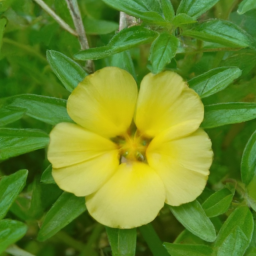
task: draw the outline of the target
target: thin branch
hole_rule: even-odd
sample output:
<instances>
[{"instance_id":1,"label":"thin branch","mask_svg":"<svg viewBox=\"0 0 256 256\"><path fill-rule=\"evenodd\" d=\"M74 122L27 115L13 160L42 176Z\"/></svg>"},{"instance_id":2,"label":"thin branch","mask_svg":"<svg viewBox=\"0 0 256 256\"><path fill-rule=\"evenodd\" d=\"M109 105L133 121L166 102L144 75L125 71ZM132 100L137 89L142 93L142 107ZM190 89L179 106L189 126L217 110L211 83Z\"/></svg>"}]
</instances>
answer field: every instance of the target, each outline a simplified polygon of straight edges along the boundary
<instances>
[{"instance_id":1,"label":"thin branch","mask_svg":"<svg viewBox=\"0 0 256 256\"><path fill-rule=\"evenodd\" d=\"M47 5L45 4L43 0L34 0L37 4L49 14L59 25L71 34L75 36L78 36L77 32L74 30L62 19Z\"/></svg>"}]
</instances>

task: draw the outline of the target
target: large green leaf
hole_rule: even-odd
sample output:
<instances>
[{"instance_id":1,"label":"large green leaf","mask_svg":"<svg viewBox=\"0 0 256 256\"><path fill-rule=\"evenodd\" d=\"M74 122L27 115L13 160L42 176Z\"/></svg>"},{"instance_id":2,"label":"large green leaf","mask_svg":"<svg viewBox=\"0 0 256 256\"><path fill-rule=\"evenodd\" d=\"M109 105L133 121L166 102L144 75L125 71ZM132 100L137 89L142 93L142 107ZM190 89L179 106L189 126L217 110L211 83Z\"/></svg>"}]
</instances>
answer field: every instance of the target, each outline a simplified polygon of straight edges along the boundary
<instances>
[{"instance_id":1,"label":"large green leaf","mask_svg":"<svg viewBox=\"0 0 256 256\"><path fill-rule=\"evenodd\" d=\"M112 250L112 255L115 256L135 256L137 234L136 229L115 229L107 227L106 228L106 229L108 237Z\"/></svg>"},{"instance_id":2,"label":"large green leaf","mask_svg":"<svg viewBox=\"0 0 256 256\"><path fill-rule=\"evenodd\" d=\"M6 214L14 201L24 187L26 183L28 172L27 170L21 170L9 176L4 176L0 181L0 219L2 219Z\"/></svg>"},{"instance_id":3,"label":"large green leaf","mask_svg":"<svg viewBox=\"0 0 256 256\"><path fill-rule=\"evenodd\" d=\"M132 26L134 27L127 28L122 30L112 38L108 45L106 46L95 48L88 49L80 52L74 55L75 58L79 60L86 60L90 59L94 60L107 57L112 55L129 49L133 47L153 41L154 39L157 35L157 33L147 29L140 26Z\"/></svg>"},{"instance_id":4,"label":"large green leaf","mask_svg":"<svg viewBox=\"0 0 256 256\"><path fill-rule=\"evenodd\" d=\"M161 33L155 41L153 42L151 46L149 60L151 61L152 65L152 72L156 74L160 72L164 69L165 65L171 62L171 60L176 54L177 48L178 50L179 41L176 37L168 33Z\"/></svg>"},{"instance_id":5,"label":"large green leaf","mask_svg":"<svg viewBox=\"0 0 256 256\"><path fill-rule=\"evenodd\" d=\"M199 24L194 26L192 29L184 30L182 34L188 36L200 39L205 41L218 43L226 46L233 47L255 47L255 43L247 33L239 27L233 23L228 21L220 20L211 20Z\"/></svg>"},{"instance_id":6,"label":"large green leaf","mask_svg":"<svg viewBox=\"0 0 256 256\"><path fill-rule=\"evenodd\" d=\"M27 230L27 229L26 225L21 222L7 219L3 219L5 220L0 220L0 254L9 246L13 244L24 236Z\"/></svg>"},{"instance_id":7,"label":"large green leaf","mask_svg":"<svg viewBox=\"0 0 256 256\"><path fill-rule=\"evenodd\" d=\"M47 213L38 235L37 239L40 241L44 241L48 239L54 235L60 230L63 228L80 215L85 211L86 211L85 202L85 198L83 197L76 197L75 195L68 193L64 192L55 203Z\"/></svg>"},{"instance_id":8,"label":"large green leaf","mask_svg":"<svg viewBox=\"0 0 256 256\"><path fill-rule=\"evenodd\" d=\"M8 124L16 121L22 118L27 110L19 108L11 107L2 107L4 108L0 108L0 126L4 126Z\"/></svg>"},{"instance_id":9,"label":"large green leaf","mask_svg":"<svg viewBox=\"0 0 256 256\"><path fill-rule=\"evenodd\" d=\"M200 125L204 128L211 128L218 127L224 125L230 124L239 123L251 120L256 118L256 104L254 103L242 103L238 102L240 103L225 103L210 105L205 106L205 115L203 123Z\"/></svg>"},{"instance_id":10,"label":"large green leaf","mask_svg":"<svg viewBox=\"0 0 256 256\"><path fill-rule=\"evenodd\" d=\"M161 4L163 13L166 20L170 22L174 18L175 14L175 12L172 4L170 0L161 0Z\"/></svg>"},{"instance_id":11,"label":"large green leaf","mask_svg":"<svg viewBox=\"0 0 256 256\"><path fill-rule=\"evenodd\" d=\"M194 245L178 244L164 243L164 245L169 253L173 256L211 256L213 252L213 251L211 248L211 247L204 245Z\"/></svg>"},{"instance_id":12,"label":"large green leaf","mask_svg":"<svg viewBox=\"0 0 256 256\"><path fill-rule=\"evenodd\" d=\"M238 14L243 14L253 9L256 9L256 1L254 0L244 0L239 4L238 11L237 9Z\"/></svg>"},{"instance_id":13,"label":"large green leaf","mask_svg":"<svg viewBox=\"0 0 256 256\"><path fill-rule=\"evenodd\" d=\"M188 82L190 87L198 93L201 98L204 98L216 93L224 89L243 73L242 72L239 68L235 67L221 67L219 68L213 69L207 72L192 79Z\"/></svg>"},{"instance_id":14,"label":"large green leaf","mask_svg":"<svg viewBox=\"0 0 256 256\"><path fill-rule=\"evenodd\" d=\"M72 92L75 87L88 75L83 69L83 68L71 59L65 55L57 51L49 50L47 52L47 59L53 71L68 91Z\"/></svg>"},{"instance_id":15,"label":"large green leaf","mask_svg":"<svg viewBox=\"0 0 256 256\"><path fill-rule=\"evenodd\" d=\"M177 207L171 206L170 207L171 211L179 222L188 230L195 235L206 241L211 242L213 242L216 238L216 232L214 227L212 223L209 218L208 218L201 205L198 201L194 201Z\"/></svg>"},{"instance_id":16,"label":"large green leaf","mask_svg":"<svg viewBox=\"0 0 256 256\"><path fill-rule=\"evenodd\" d=\"M196 18L198 17L205 12L215 5L219 0L210 0L206 1L198 0L182 0L179 5L177 10L177 14L182 13L184 13L194 18Z\"/></svg>"},{"instance_id":17,"label":"large green leaf","mask_svg":"<svg viewBox=\"0 0 256 256\"><path fill-rule=\"evenodd\" d=\"M67 113L66 106L66 100L56 98L37 95L29 94L25 94L23 95L19 95L1 99L0 102L0 107L14 107L19 108L22 110L26 110L26 115L41 121L49 124L54 125L61 122L73 122L70 118Z\"/></svg>"},{"instance_id":18,"label":"large green leaf","mask_svg":"<svg viewBox=\"0 0 256 256\"><path fill-rule=\"evenodd\" d=\"M0 128L0 161L29 152L39 149L44 148L48 145L49 141L49 138L47 134L39 130L33 129L18 129L4 128Z\"/></svg>"}]
</instances>

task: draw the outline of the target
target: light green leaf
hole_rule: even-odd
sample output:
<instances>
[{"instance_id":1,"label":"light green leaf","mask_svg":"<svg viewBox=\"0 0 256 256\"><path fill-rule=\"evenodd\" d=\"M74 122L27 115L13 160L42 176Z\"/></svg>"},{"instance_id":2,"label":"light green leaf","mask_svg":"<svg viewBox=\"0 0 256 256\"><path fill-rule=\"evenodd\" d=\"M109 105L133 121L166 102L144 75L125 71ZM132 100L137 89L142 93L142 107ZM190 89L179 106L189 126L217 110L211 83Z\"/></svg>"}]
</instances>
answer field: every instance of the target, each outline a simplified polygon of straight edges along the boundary
<instances>
[{"instance_id":1,"label":"light green leaf","mask_svg":"<svg viewBox=\"0 0 256 256\"><path fill-rule=\"evenodd\" d=\"M194 26L192 29L182 31L182 35L192 37L206 41L218 43L226 46L233 47L255 47L252 38L243 30L232 22L221 20L212 20L204 22Z\"/></svg>"},{"instance_id":2,"label":"light green leaf","mask_svg":"<svg viewBox=\"0 0 256 256\"><path fill-rule=\"evenodd\" d=\"M161 33L158 37L152 44L150 49L150 53L149 60L151 61L152 65L152 72L156 74L162 71L167 64L171 62L171 60L176 54L177 48L178 50L179 41L176 37L168 33Z\"/></svg>"},{"instance_id":3,"label":"light green leaf","mask_svg":"<svg viewBox=\"0 0 256 256\"><path fill-rule=\"evenodd\" d=\"M178 27L182 25L189 24L197 22L194 18L191 17L184 13L179 13L181 14L176 15L172 21L170 22L176 27Z\"/></svg>"},{"instance_id":4,"label":"light green leaf","mask_svg":"<svg viewBox=\"0 0 256 256\"><path fill-rule=\"evenodd\" d=\"M244 0L239 4L238 9L237 11L239 15L240 13L240 15L245 13L253 9L256 9L256 1L254 0Z\"/></svg>"},{"instance_id":5,"label":"light green leaf","mask_svg":"<svg viewBox=\"0 0 256 256\"><path fill-rule=\"evenodd\" d=\"M204 13L215 5L219 0L209 0L205 1L199 0L182 0L179 5L177 10L177 14L182 13L184 13L192 17L192 18L196 18L200 16L200 15Z\"/></svg>"},{"instance_id":6,"label":"light green leaf","mask_svg":"<svg viewBox=\"0 0 256 256\"><path fill-rule=\"evenodd\" d=\"M25 234L27 230L27 229L26 225L21 222L7 219L3 219L5 220L0 220L0 254L4 252L7 247L13 244L17 241L21 239Z\"/></svg>"},{"instance_id":7,"label":"light green leaf","mask_svg":"<svg viewBox=\"0 0 256 256\"><path fill-rule=\"evenodd\" d=\"M22 118L27 110L13 107L5 107L1 108L0 109L0 126L4 126L10 123L12 123Z\"/></svg>"},{"instance_id":8,"label":"light green leaf","mask_svg":"<svg viewBox=\"0 0 256 256\"><path fill-rule=\"evenodd\" d=\"M134 27L127 28L122 30L112 38L108 45L106 46L95 48L88 49L80 52L74 55L75 58L79 60L86 60L90 59L94 60L104 58L112 55L129 49L133 47L153 41L156 36L157 36L157 33L147 29L140 26L132 26Z\"/></svg>"},{"instance_id":9,"label":"light green leaf","mask_svg":"<svg viewBox=\"0 0 256 256\"><path fill-rule=\"evenodd\" d=\"M52 167L50 164L44 171L41 177L41 180L40 181L46 184L55 184L55 182L52 175Z\"/></svg>"},{"instance_id":10,"label":"light green leaf","mask_svg":"<svg viewBox=\"0 0 256 256\"><path fill-rule=\"evenodd\" d=\"M72 92L75 87L88 75L83 68L74 61L65 55L59 52L51 50L48 50L46 56L47 54L47 59L53 71L68 91Z\"/></svg>"},{"instance_id":11,"label":"light green leaf","mask_svg":"<svg viewBox=\"0 0 256 256\"><path fill-rule=\"evenodd\" d=\"M137 234L136 229L115 229L107 227L106 228L106 229L108 237L112 250L112 255L115 256L135 256L136 244L136 240Z\"/></svg>"},{"instance_id":12,"label":"light green leaf","mask_svg":"<svg viewBox=\"0 0 256 256\"><path fill-rule=\"evenodd\" d=\"M208 217L215 217L224 213L227 211L231 203L233 198L233 194L232 193L229 189L225 188L223 189L218 191L211 195L202 205L202 206L206 213Z\"/></svg>"},{"instance_id":13,"label":"light green leaf","mask_svg":"<svg viewBox=\"0 0 256 256\"><path fill-rule=\"evenodd\" d=\"M224 89L243 73L242 72L239 68L235 67L221 67L219 68L213 69L207 72L192 79L188 82L190 87L198 93L201 98L204 98L214 94Z\"/></svg>"},{"instance_id":14,"label":"light green leaf","mask_svg":"<svg viewBox=\"0 0 256 256\"><path fill-rule=\"evenodd\" d=\"M171 4L171 0L161 0L161 4L163 15L164 13L165 20L170 22L174 18L175 14L172 3Z\"/></svg>"},{"instance_id":15,"label":"light green leaf","mask_svg":"<svg viewBox=\"0 0 256 256\"><path fill-rule=\"evenodd\" d=\"M237 103L226 103L210 105L205 106L205 115L203 123L202 122L201 127L206 128L212 128L221 126L229 124L239 123L251 120L256 118L256 104L254 103L244 103L241 102Z\"/></svg>"},{"instance_id":16,"label":"light green leaf","mask_svg":"<svg viewBox=\"0 0 256 256\"><path fill-rule=\"evenodd\" d=\"M8 176L4 176L0 181L0 219L2 219L6 214L14 201L19 194L25 186L28 173L28 171L26 170L20 170L13 174Z\"/></svg>"},{"instance_id":17,"label":"light green leaf","mask_svg":"<svg viewBox=\"0 0 256 256\"><path fill-rule=\"evenodd\" d=\"M67 113L66 106L66 100L56 98L37 95L29 94L25 94L23 95L18 95L6 98L0 99L0 107L9 107L7 108L14 107L19 108L26 111L26 115L46 123L53 125L55 125L61 122L73 122L70 118Z\"/></svg>"},{"instance_id":18,"label":"light green leaf","mask_svg":"<svg viewBox=\"0 0 256 256\"><path fill-rule=\"evenodd\" d=\"M3 35L4 35L4 31L7 21L5 18L1 18L3 19L0 19L0 50L1 50ZM1 5L1 1L0 4ZM0 7L1 10L1 6Z\"/></svg>"},{"instance_id":19,"label":"light green leaf","mask_svg":"<svg viewBox=\"0 0 256 256\"><path fill-rule=\"evenodd\" d=\"M49 141L49 138L47 134L39 130L33 129L18 129L4 128L0 128L0 161L8 159L8 158L16 156L33 151L39 149L44 148L48 145Z\"/></svg>"},{"instance_id":20,"label":"light green leaf","mask_svg":"<svg viewBox=\"0 0 256 256\"><path fill-rule=\"evenodd\" d=\"M0 13L5 12L11 5L14 0L1 0L0 3Z\"/></svg>"},{"instance_id":21,"label":"light green leaf","mask_svg":"<svg viewBox=\"0 0 256 256\"><path fill-rule=\"evenodd\" d=\"M211 242L213 242L216 238L216 232L214 227L212 223L209 218L208 218L201 205L198 201L194 201L177 207L171 206L170 205L170 209L173 214L180 223L188 230L195 235L206 241Z\"/></svg>"},{"instance_id":22,"label":"light green leaf","mask_svg":"<svg viewBox=\"0 0 256 256\"><path fill-rule=\"evenodd\" d=\"M52 207L47 213L38 235L37 239L40 241L44 241L50 238L76 218L84 212L86 211L85 202L85 198L83 197L76 197L75 195L68 193L64 192L55 203Z\"/></svg>"},{"instance_id":23,"label":"light green leaf","mask_svg":"<svg viewBox=\"0 0 256 256\"><path fill-rule=\"evenodd\" d=\"M196 245L178 244L164 243L164 245L169 253L173 256L211 256L213 252L213 251L211 248L211 247L204 245Z\"/></svg>"}]
</instances>

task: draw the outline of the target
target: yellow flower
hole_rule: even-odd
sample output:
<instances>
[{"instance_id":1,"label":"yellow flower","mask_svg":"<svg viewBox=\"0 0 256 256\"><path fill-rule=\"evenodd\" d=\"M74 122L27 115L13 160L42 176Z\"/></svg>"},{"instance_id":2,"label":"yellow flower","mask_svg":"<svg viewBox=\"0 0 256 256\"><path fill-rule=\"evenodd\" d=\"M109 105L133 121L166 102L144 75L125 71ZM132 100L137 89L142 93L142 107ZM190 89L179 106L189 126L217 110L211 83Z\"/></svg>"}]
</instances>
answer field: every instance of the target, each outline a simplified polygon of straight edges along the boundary
<instances>
[{"instance_id":1,"label":"yellow flower","mask_svg":"<svg viewBox=\"0 0 256 256\"><path fill-rule=\"evenodd\" d=\"M104 225L116 228L132 228L151 222L157 215L165 203L175 206L195 200L200 195L206 184L212 159L211 142L207 135L199 126L203 119L204 111L203 105L198 95L185 84L180 76L173 72L167 71L157 75L147 74L141 82L139 94L136 83L131 75L126 71L113 67L106 67L85 78L70 95L67 105L67 109L70 116L77 124L69 123L60 123L51 131L48 158L53 167L53 177L60 188L79 196L85 196L87 208L91 216Z\"/></svg>"}]
</instances>

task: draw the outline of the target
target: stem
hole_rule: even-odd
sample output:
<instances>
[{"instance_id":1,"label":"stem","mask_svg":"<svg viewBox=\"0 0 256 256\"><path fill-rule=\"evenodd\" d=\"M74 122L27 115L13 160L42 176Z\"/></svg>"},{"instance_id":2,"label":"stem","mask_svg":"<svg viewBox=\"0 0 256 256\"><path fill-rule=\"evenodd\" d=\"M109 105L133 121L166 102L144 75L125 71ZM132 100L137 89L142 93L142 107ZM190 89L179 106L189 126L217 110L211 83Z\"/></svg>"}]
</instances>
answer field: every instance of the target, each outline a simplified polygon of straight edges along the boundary
<instances>
[{"instance_id":1,"label":"stem","mask_svg":"<svg viewBox=\"0 0 256 256\"><path fill-rule=\"evenodd\" d=\"M45 4L43 0L34 0L37 4L41 6L41 8L45 10L60 26L70 33L75 36L78 36L75 30L74 30L62 19L47 5Z\"/></svg>"}]
</instances>

